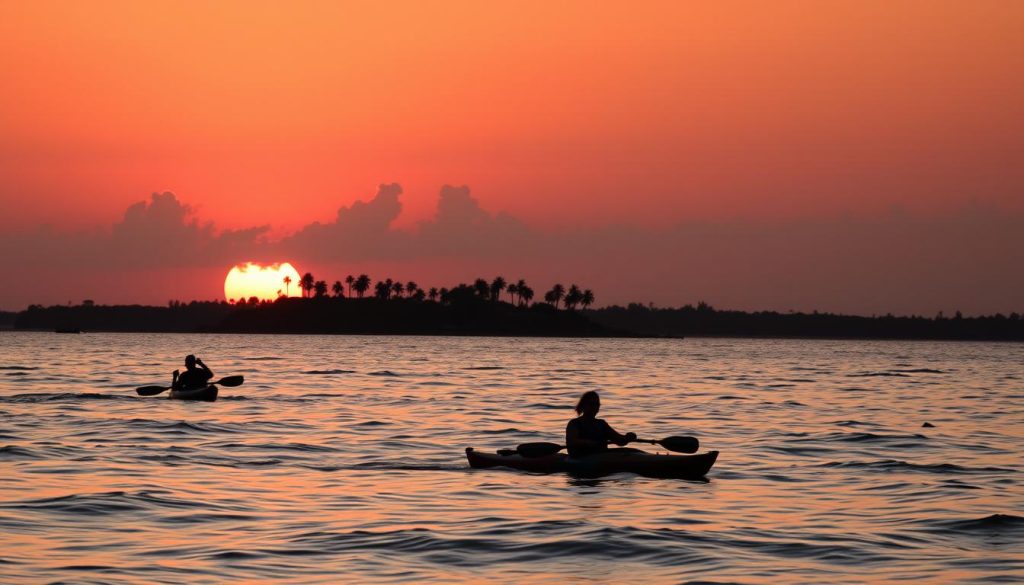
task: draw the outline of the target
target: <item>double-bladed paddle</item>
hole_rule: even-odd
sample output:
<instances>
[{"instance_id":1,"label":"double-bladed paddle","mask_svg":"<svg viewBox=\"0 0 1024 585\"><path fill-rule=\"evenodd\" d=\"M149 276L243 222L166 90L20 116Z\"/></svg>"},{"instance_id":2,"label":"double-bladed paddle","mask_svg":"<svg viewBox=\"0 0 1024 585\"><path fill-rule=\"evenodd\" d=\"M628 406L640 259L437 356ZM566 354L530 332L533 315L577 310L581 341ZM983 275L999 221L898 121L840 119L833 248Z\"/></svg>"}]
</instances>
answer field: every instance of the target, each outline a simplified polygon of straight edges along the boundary
<instances>
[{"instance_id":1,"label":"double-bladed paddle","mask_svg":"<svg viewBox=\"0 0 1024 585\"><path fill-rule=\"evenodd\" d=\"M151 385L137 388L136 392L141 396L152 396L160 394L172 388L169 386ZM216 385L228 387L236 387L242 385L245 378L241 375L223 377L219 381L208 383L211 385Z\"/></svg>"},{"instance_id":2,"label":"double-bladed paddle","mask_svg":"<svg viewBox=\"0 0 1024 585\"><path fill-rule=\"evenodd\" d=\"M636 439L630 442L640 442L658 445L670 451L685 453L696 453L699 448L699 441L696 437L682 436L671 436L660 440ZM521 457L532 458L551 456L566 447L557 443L545 442L533 442L519 445L515 450Z\"/></svg>"}]
</instances>

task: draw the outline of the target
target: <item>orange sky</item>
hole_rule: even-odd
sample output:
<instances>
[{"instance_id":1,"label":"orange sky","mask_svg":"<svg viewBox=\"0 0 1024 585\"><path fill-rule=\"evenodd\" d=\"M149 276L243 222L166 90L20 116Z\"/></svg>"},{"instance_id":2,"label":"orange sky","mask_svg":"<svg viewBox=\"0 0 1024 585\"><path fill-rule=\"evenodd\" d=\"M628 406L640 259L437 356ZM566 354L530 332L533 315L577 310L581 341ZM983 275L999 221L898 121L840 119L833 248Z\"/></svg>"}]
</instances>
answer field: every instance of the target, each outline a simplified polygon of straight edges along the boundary
<instances>
[{"instance_id":1,"label":"orange sky","mask_svg":"<svg viewBox=\"0 0 1024 585\"><path fill-rule=\"evenodd\" d=\"M329 216L380 182L398 181L407 187L409 219L427 213L441 183L471 184L489 209L504 209L528 220L553 223L600 222L627 217L641 223L685 217L812 214L898 205L931 208L977 196L1020 205L1021 170L1006 167L1024 145L1024 4L1013 2L941 2L623 3L616 9L589 2L498 6L494 3L280 3L212 3L150 2L5 3L0 11L0 112L4 211L17 209L17 221L5 213L4 224L47 221L62 224L110 222L129 204L153 191L173 190L224 227L270 222L284 229ZM985 191L966 193L964 187L981 184Z\"/></svg>"},{"instance_id":2,"label":"orange sky","mask_svg":"<svg viewBox=\"0 0 1024 585\"><path fill-rule=\"evenodd\" d=\"M50 223L59 230L107 227L152 192L171 191L219 229L270 224L272 237L283 237L314 221L331 221L338 208L372 196L378 183L402 183L404 210L394 225L407 228L432 215L442 184L469 185L485 210L508 212L538 228L561 229L626 224L660 229L690 220L790 220L887 214L896 209L924 216L948 214L977 201L1016 213L1024 211L1024 3L1011 1L858 2L444 2L4 2L0 11L0 229L17 230Z\"/></svg>"}]
</instances>

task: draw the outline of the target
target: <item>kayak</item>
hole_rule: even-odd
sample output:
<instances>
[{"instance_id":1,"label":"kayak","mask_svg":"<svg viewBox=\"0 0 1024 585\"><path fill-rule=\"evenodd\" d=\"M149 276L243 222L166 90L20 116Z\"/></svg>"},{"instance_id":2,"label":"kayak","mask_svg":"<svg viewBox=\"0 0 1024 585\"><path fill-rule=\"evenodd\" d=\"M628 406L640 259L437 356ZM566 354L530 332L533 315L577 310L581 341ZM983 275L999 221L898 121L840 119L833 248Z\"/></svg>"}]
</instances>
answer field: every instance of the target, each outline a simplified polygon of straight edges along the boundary
<instances>
[{"instance_id":1,"label":"kayak","mask_svg":"<svg viewBox=\"0 0 1024 585\"><path fill-rule=\"evenodd\" d=\"M204 387L190 390L170 390L169 399L201 401L216 401L218 394L218 386L211 384Z\"/></svg>"},{"instance_id":2,"label":"kayak","mask_svg":"<svg viewBox=\"0 0 1024 585\"><path fill-rule=\"evenodd\" d=\"M598 477L615 473L626 472L651 477L666 477L695 479L704 477L716 462L719 452L713 451L696 455L681 455L653 454L631 448L610 450L606 452L573 459L564 453L532 458L524 457L512 451L508 454L480 452L467 447L466 456L472 468L504 467L539 473L554 473L563 472L586 477Z\"/></svg>"}]
</instances>

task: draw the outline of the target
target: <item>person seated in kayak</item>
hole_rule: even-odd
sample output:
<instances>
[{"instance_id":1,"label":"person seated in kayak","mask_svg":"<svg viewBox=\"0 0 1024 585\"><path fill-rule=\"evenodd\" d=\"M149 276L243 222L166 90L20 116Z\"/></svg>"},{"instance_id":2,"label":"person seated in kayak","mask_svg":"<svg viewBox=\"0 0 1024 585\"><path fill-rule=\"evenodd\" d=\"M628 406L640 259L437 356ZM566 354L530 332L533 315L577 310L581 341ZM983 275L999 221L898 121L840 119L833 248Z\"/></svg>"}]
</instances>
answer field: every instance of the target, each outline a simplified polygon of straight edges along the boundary
<instances>
[{"instance_id":1,"label":"person seated in kayak","mask_svg":"<svg viewBox=\"0 0 1024 585\"><path fill-rule=\"evenodd\" d=\"M173 371L172 389L177 390L192 390L202 388L206 386L209 380L213 378L214 374L201 360L190 354L185 359L186 372L179 374L179 370Z\"/></svg>"},{"instance_id":2,"label":"person seated in kayak","mask_svg":"<svg viewBox=\"0 0 1024 585\"><path fill-rule=\"evenodd\" d=\"M631 432L624 435L617 432L605 421L596 417L600 409L600 399L597 391L588 391L581 396L575 408L578 417L568 422L566 429L566 445L570 457L578 457L608 451L608 442L623 446L637 438L636 434Z\"/></svg>"}]
</instances>

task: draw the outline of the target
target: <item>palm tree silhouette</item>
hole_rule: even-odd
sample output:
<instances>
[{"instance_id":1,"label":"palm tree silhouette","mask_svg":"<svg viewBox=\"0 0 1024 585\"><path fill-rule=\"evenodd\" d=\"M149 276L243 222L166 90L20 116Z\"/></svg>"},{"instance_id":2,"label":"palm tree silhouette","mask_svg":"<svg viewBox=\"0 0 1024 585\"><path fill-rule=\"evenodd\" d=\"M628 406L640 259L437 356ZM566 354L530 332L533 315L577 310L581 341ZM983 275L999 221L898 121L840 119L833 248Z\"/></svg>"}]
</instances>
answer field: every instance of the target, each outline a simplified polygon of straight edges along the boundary
<instances>
[{"instance_id":1,"label":"palm tree silhouette","mask_svg":"<svg viewBox=\"0 0 1024 585\"><path fill-rule=\"evenodd\" d=\"M557 310L559 303L565 294L565 289L563 285L559 284L555 284L545 295L545 301L554 305Z\"/></svg>"},{"instance_id":2,"label":"palm tree silhouette","mask_svg":"<svg viewBox=\"0 0 1024 585\"><path fill-rule=\"evenodd\" d=\"M496 302L500 300L500 294L507 286L506 280L502 277L498 275L492 282L490 286L490 291L491 299Z\"/></svg>"},{"instance_id":3,"label":"palm tree silhouette","mask_svg":"<svg viewBox=\"0 0 1024 585\"><path fill-rule=\"evenodd\" d=\"M314 283L314 292L316 297L320 298L326 296L329 289L326 281L321 280Z\"/></svg>"},{"instance_id":4,"label":"palm tree silhouette","mask_svg":"<svg viewBox=\"0 0 1024 585\"><path fill-rule=\"evenodd\" d=\"M428 297L430 301L434 302L438 299L439 293L438 289L435 287L431 287L428 293Z\"/></svg>"},{"instance_id":5,"label":"palm tree silhouette","mask_svg":"<svg viewBox=\"0 0 1024 585\"><path fill-rule=\"evenodd\" d=\"M580 303L584 309L586 309L593 304L595 299L593 293L589 288L583 291Z\"/></svg>"},{"instance_id":6,"label":"palm tree silhouette","mask_svg":"<svg viewBox=\"0 0 1024 585\"><path fill-rule=\"evenodd\" d=\"M525 285L518 286L517 288L519 292L520 301L520 305L529 306L530 301L534 298L534 290L530 287L524 284Z\"/></svg>"},{"instance_id":7,"label":"palm tree silhouette","mask_svg":"<svg viewBox=\"0 0 1024 585\"><path fill-rule=\"evenodd\" d=\"M312 296L313 291L315 284L315 278L310 272L306 272L301 278L300 282L300 286L303 291L303 296L304 298Z\"/></svg>"},{"instance_id":8,"label":"palm tree silhouette","mask_svg":"<svg viewBox=\"0 0 1024 585\"><path fill-rule=\"evenodd\" d=\"M363 298L365 293L369 290L370 286L371 280L366 274L362 274L354 281L353 287L357 294L358 298Z\"/></svg>"},{"instance_id":9,"label":"palm tree silhouette","mask_svg":"<svg viewBox=\"0 0 1024 585\"><path fill-rule=\"evenodd\" d=\"M395 298L402 298L403 293L406 289L402 282L394 282L392 285L392 289L395 294Z\"/></svg>"},{"instance_id":10,"label":"palm tree silhouette","mask_svg":"<svg viewBox=\"0 0 1024 585\"><path fill-rule=\"evenodd\" d=\"M418 288L418 284L413 281L408 281L405 286L405 291L406 289L407 296L411 296Z\"/></svg>"},{"instance_id":11,"label":"palm tree silhouette","mask_svg":"<svg viewBox=\"0 0 1024 585\"><path fill-rule=\"evenodd\" d=\"M517 284L508 284L506 289L510 296L510 303L515 304L516 296L518 289Z\"/></svg>"},{"instance_id":12,"label":"palm tree silhouette","mask_svg":"<svg viewBox=\"0 0 1024 585\"><path fill-rule=\"evenodd\" d=\"M285 296L289 296L289 286L292 281L291 277L287 275L283 277L283 282L285 285Z\"/></svg>"},{"instance_id":13,"label":"palm tree silhouette","mask_svg":"<svg viewBox=\"0 0 1024 585\"><path fill-rule=\"evenodd\" d=\"M348 295L351 299L352 293L352 286L355 280L353 276L351 274L347 276L346 275L345 282L348 286Z\"/></svg>"},{"instance_id":14,"label":"palm tree silhouette","mask_svg":"<svg viewBox=\"0 0 1024 585\"><path fill-rule=\"evenodd\" d=\"M516 289L519 297L520 305L522 302L522 290L529 288L527 284L524 279L519 279L515 284Z\"/></svg>"},{"instance_id":15,"label":"palm tree silhouette","mask_svg":"<svg viewBox=\"0 0 1024 585\"><path fill-rule=\"evenodd\" d=\"M487 299L490 292L490 286L487 281L481 278L477 278L474 283L473 288L478 296L483 299Z\"/></svg>"},{"instance_id":16,"label":"palm tree silhouette","mask_svg":"<svg viewBox=\"0 0 1024 585\"><path fill-rule=\"evenodd\" d=\"M391 292L391 285L390 280L386 281L378 281L375 285L375 296L379 299L383 300L387 300L390 296Z\"/></svg>"},{"instance_id":17,"label":"palm tree silhouette","mask_svg":"<svg viewBox=\"0 0 1024 585\"><path fill-rule=\"evenodd\" d=\"M343 296L344 291L344 287L340 281L335 281L332 287L333 292L335 297L339 297Z\"/></svg>"},{"instance_id":18,"label":"palm tree silhouette","mask_svg":"<svg viewBox=\"0 0 1024 585\"><path fill-rule=\"evenodd\" d=\"M582 292L576 284L572 284L565 296L565 304L567 309L574 310L576 306L580 301L582 297Z\"/></svg>"}]
</instances>

